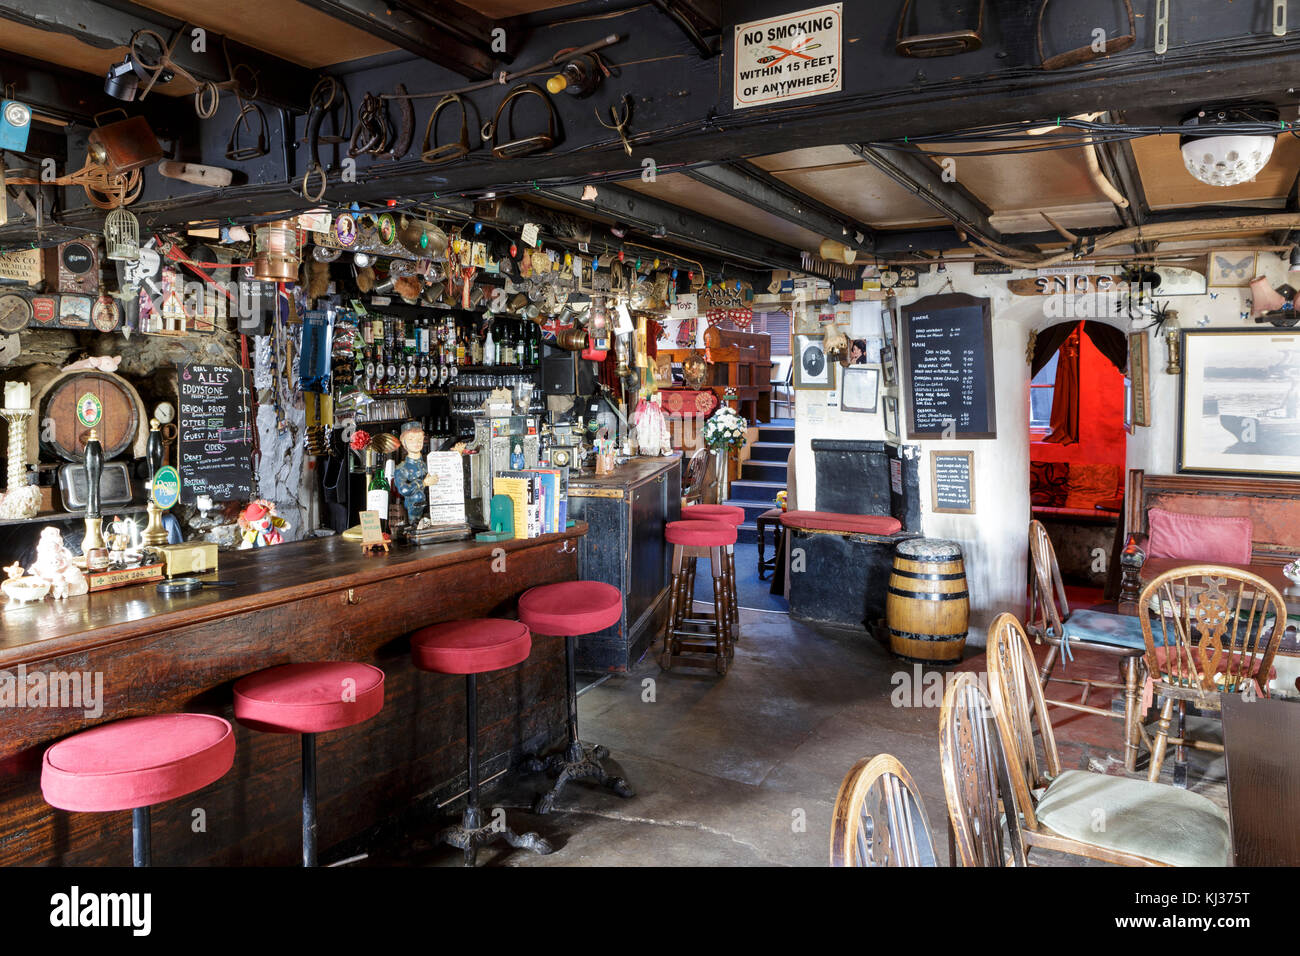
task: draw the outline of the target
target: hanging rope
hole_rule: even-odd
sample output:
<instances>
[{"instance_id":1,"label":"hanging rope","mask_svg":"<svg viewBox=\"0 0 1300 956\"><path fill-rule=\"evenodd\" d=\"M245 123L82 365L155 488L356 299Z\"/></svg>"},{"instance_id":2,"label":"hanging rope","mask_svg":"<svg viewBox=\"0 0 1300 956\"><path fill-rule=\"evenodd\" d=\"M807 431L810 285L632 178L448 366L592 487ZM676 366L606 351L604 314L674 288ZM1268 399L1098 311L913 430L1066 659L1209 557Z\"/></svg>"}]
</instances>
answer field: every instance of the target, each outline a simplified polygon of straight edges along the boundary
<instances>
[{"instance_id":1,"label":"hanging rope","mask_svg":"<svg viewBox=\"0 0 1300 956\"><path fill-rule=\"evenodd\" d=\"M143 186L143 180L139 169L132 170L124 174L110 175L105 167L87 158L85 165L79 170L54 179L44 180L34 177L8 177L7 182L12 185L29 185L82 186L90 202L98 208L109 210L128 205L139 197Z\"/></svg>"}]
</instances>

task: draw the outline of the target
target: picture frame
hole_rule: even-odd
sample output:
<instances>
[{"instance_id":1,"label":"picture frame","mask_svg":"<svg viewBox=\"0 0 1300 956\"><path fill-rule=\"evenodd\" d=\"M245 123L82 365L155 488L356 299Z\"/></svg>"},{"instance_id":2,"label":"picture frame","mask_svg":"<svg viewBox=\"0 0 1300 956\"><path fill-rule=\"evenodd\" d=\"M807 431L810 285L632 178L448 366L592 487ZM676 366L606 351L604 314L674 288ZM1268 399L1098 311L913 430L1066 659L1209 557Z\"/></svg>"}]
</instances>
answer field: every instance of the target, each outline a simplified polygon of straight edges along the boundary
<instances>
[{"instance_id":1,"label":"picture frame","mask_svg":"<svg viewBox=\"0 0 1300 956\"><path fill-rule=\"evenodd\" d=\"M1224 288L1245 288L1256 275L1258 252L1244 252L1229 248L1222 250L1214 250L1208 254L1207 283L1209 287Z\"/></svg>"},{"instance_id":2,"label":"picture frame","mask_svg":"<svg viewBox=\"0 0 1300 956\"><path fill-rule=\"evenodd\" d=\"M799 303L792 308L792 328L795 335L811 335L825 332L820 320L820 307L814 303Z\"/></svg>"},{"instance_id":3,"label":"picture frame","mask_svg":"<svg viewBox=\"0 0 1300 956\"><path fill-rule=\"evenodd\" d=\"M898 386L897 350L892 346L885 346L881 351L881 358L882 380L884 387L889 388Z\"/></svg>"},{"instance_id":4,"label":"picture frame","mask_svg":"<svg viewBox=\"0 0 1300 956\"><path fill-rule=\"evenodd\" d=\"M1300 471L1300 330L1223 328L1182 330L1183 369L1180 385L1177 472L1248 477L1295 477Z\"/></svg>"},{"instance_id":5,"label":"picture frame","mask_svg":"<svg viewBox=\"0 0 1300 956\"><path fill-rule=\"evenodd\" d=\"M880 366L859 364L847 367L842 374L840 406L844 412L864 413L876 413L879 405Z\"/></svg>"},{"instance_id":6,"label":"picture frame","mask_svg":"<svg viewBox=\"0 0 1300 956\"><path fill-rule=\"evenodd\" d=\"M974 450L953 451L944 449L930 451L930 468L932 512L936 514L960 514L967 515L976 514Z\"/></svg>"},{"instance_id":7,"label":"picture frame","mask_svg":"<svg viewBox=\"0 0 1300 956\"><path fill-rule=\"evenodd\" d=\"M793 359L793 387L814 390L833 390L835 386L835 363L828 360L824 346L825 338L824 334L797 334L795 338L795 353Z\"/></svg>"},{"instance_id":8,"label":"picture frame","mask_svg":"<svg viewBox=\"0 0 1300 956\"><path fill-rule=\"evenodd\" d=\"M1131 332L1128 336L1129 350L1129 375L1130 385L1128 392L1127 422L1133 428L1151 426L1150 375L1150 340L1147 332Z\"/></svg>"},{"instance_id":9,"label":"picture frame","mask_svg":"<svg viewBox=\"0 0 1300 956\"><path fill-rule=\"evenodd\" d=\"M881 405L885 433L888 440L893 443L898 443L902 440L899 425L899 399L897 394L886 393L882 396Z\"/></svg>"}]
</instances>

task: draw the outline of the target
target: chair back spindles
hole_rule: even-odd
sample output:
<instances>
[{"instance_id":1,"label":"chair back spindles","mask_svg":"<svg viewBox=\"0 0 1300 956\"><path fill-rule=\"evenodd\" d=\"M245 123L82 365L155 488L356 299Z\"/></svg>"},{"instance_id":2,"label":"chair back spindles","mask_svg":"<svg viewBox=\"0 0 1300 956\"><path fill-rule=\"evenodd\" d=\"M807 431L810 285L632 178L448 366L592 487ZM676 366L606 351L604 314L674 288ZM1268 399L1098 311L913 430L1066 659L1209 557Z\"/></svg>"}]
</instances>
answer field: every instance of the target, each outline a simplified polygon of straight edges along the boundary
<instances>
[{"instance_id":1,"label":"chair back spindles","mask_svg":"<svg viewBox=\"0 0 1300 956\"><path fill-rule=\"evenodd\" d=\"M905 767L892 755L883 754L857 762L842 783L835 804L830 853L831 866L937 866L927 813L913 782Z\"/></svg>"},{"instance_id":2,"label":"chair back spindles","mask_svg":"<svg viewBox=\"0 0 1300 956\"><path fill-rule=\"evenodd\" d=\"M1212 565L1200 565L1173 569L1158 576L1145 587L1140 602L1142 622L1148 671L1157 682L1160 694L1167 690L1178 697L1217 707L1219 693L1247 693L1247 687L1267 696L1268 674L1286 625L1285 605L1279 592L1264 579L1246 570Z\"/></svg>"},{"instance_id":3,"label":"chair back spindles","mask_svg":"<svg viewBox=\"0 0 1300 956\"><path fill-rule=\"evenodd\" d=\"M1019 802L1010 784L1003 744L994 720L990 698L969 672L962 672L949 684L943 702L940 721L940 756L949 816L957 858L962 866L1025 866L1024 850L1020 834Z\"/></svg>"},{"instance_id":4,"label":"chair back spindles","mask_svg":"<svg viewBox=\"0 0 1300 956\"><path fill-rule=\"evenodd\" d=\"M1029 522L1029 547L1034 576L1031 591L1030 621L1037 619L1040 636L1051 635L1059 638L1063 632L1063 622L1071 616L1068 600L1051 539L1042 523L1035 519Z\"/></svg>"}]
</instances>

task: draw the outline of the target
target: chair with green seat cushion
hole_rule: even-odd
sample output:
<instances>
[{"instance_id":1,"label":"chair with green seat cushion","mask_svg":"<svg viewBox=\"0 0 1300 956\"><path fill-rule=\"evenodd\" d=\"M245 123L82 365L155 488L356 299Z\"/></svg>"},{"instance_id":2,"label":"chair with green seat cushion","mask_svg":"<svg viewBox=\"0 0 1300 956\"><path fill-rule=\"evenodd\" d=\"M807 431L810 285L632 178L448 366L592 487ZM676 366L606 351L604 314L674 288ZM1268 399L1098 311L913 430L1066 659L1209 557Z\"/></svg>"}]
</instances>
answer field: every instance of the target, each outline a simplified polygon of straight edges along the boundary
<instances>
[{"instance_id":1,"label":"chair with green seat cushion","mask_svg":"<svg viewBox=\"0 0 1300 956\"><path fill-rule=\"evenodd\" d=\"M1021 836L1026 852L1035 847L1123 865L1225 866L1230 862L1229 824L1223 811L1204 796L1156 783L1076 770L1063 771L1028 637L1014 615L1003 613L993 622L988 635L988 667L993 711L1006 762L1013 804L1019 811ZM1045 767L1040 767L1035 738L1043 750Z\"/></svg>"},{"instance_id":2,"label":"chair with green seat cushion","mask_svg":"<svg viewBox=\"0 0 1300 956\"><path fill-rule=\"evenodd\" d=\"M1051 705L1105 717L1120 718L1111 710L1089 705L1088 698L1094 688L1122 692L1124 699L1124 761L1126 770L1131 771L1136 767L1139 738L1149 744L1142 729L1140 715L1140 674L1142 657L1145 646L1139 618L1088 610L1070 610L1052 543L1043 525L1032 519L1029 526L1029 545L1032 581L1029 630L1039 642L1049 644L1049 649L1039 673L1039 679L1044 688L1051 680L1083 686L1081 698L1077 701L1048 698ZM1117 658L1123 683L1051 676L1059 657L1072 662L1075 652L1080 650Z\"/></svg>"},{"instance_id":3,"label":"chair with green seat cushion","mask_svg":"<svg viewBox=\"0 0 1300 956\"><path fill-rule=\"evenodd\" d=\"M1066 838L1117 851L1135 854L1171 866L1228 866L1230 862L1230 830L1226 814L1208 799L1192 792L1157 783L1076 770L1065 770L1050 781L1034 809L1038 824Z\"/></svg>"}]
</instances>

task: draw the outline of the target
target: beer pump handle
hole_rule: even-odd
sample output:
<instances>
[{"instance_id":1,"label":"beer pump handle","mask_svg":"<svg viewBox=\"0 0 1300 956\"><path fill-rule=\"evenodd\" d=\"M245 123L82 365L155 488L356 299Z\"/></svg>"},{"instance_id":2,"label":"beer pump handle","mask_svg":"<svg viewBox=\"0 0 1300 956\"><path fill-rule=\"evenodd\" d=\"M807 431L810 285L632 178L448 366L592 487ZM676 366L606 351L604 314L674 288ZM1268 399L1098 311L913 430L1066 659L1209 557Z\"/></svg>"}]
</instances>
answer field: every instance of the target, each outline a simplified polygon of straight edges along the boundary
<instances>
[{"instance_id":1,"label":"beer pump handle","mask_svg":"<svg viewBox=\"0 0 1300 956\"><path fill-rule=\"evenodd\" d=\"M101 518L100 501L100 484L103 467L103 458L101 445L98 439L96 431L92 429L89 434L85 447L85 466L88 486L86 516L90 518Z\"/></svg>"},{"instance_id":2,"label":"beer pump handle","mask_svg":"<svg viewBox=\"0 0 1300 956\"><path fill-rule=\"evenodd\" d=\"M160 428L160 422L156 419L151 419L149 433L146 446L146 455L151 483L158 470L163 466L164 448Z\"/></svg>"}]
</instances>

